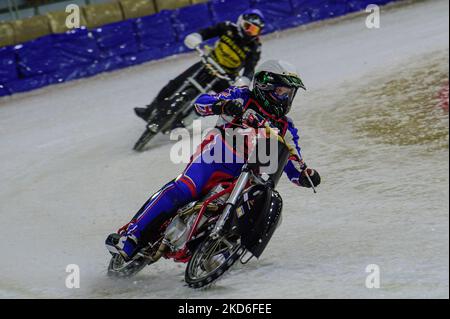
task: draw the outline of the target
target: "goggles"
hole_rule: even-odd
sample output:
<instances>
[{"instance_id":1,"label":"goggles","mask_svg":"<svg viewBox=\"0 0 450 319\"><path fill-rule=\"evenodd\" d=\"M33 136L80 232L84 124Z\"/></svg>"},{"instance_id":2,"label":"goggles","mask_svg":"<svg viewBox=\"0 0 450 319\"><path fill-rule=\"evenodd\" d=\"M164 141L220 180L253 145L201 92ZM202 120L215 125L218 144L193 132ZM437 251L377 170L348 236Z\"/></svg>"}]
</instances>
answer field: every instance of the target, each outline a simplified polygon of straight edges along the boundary
<instances>
[{"instance_id":1,"label":"goggles","mask_svg":"<svg viewBox=\"0 0 450 319\"><path fill-rule=\"evenodd\" d=\"M243 28L246 33L251 36L258 36L261 32L261 27L257 25L251 23L247 21L244 21L242 25Z\"/></svg>"},{"instance_id":2,"label":"goggles","mask_svg":"<svg viewBox=\"0 0 450 319\"><path fill-rule=\"evenodd\" d=\"M291 101L293 100L296 94L297 88L293 88L282 86L278 86L274 88L270 94L274 99L280 101L280 102Z\"/></svg>"}]
</instances>

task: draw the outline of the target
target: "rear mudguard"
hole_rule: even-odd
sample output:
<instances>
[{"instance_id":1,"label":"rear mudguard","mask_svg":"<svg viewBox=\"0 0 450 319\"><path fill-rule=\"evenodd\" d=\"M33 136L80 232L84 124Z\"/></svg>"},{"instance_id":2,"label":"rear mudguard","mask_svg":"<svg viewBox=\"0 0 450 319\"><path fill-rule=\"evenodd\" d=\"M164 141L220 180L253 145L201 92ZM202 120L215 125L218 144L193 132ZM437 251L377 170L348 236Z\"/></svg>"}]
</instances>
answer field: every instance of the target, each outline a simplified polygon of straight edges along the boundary
<instances>
[{"instance_id":1,"label":"rear mudguard","mask_svg":"<svg viewBox=\"0 0 450 319\"><path fill-rule=\"evenodd\" d=\"M238 234L241 238L241 244L250 252L255 256L259 258L262 253L265 249L281 219L282 208L283 204L282 199L278 192L273 189L258 185L260 186L254 186L244 192L237 204L235 212L231 221L231 228L232 232Z\"/></svg>"}]
</instances>

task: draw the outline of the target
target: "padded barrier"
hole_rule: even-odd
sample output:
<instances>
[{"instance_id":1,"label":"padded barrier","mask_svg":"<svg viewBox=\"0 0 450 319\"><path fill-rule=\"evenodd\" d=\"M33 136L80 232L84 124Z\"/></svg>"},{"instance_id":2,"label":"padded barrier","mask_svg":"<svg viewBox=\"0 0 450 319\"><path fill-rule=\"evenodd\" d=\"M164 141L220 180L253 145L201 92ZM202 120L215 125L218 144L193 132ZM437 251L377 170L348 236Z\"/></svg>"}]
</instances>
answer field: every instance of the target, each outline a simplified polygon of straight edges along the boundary
<instances>
[{"instance_id":1,"label":"padded barrier","mask_svg":"<svg viewBox=\"0 0 450 319\"><path fill-rule=\"evenodd\" d=\"M16 60L13 48L11 47L2 47L4 48L0 48L0 83L4 83L17 79L18 77L16 65Z\"/></svg>"},{"instance_id":2,"label":"padded barrier","mask_svg":"<svg viewBox=\"0 0 450 319\"><path fill-rule=\"evenodd\" d=\"M332 1L323 0L321 1L311 1L308 4L308 8L310 12L310 16L312 21L322 20L339 16L343 15L349 12L348 8L347 3L338 0Z\"/></svg>"},{"instance_id":3,"label":"padded barrier","mask_svg":"<svg viewBox=\"0 0 450 319\"><path fill-rule=\"evenodd\" d=\"M244 11L250 8L251 4L250 0L212 0L210 3L210 8L211 12L214 22L231 21L236 21L239 15Z\"/></svg>"},{"instance_id":4,"label":"padded barrier","mask_svg":"<svg viewBox=\"0 0 450 319\"><path fill-rule=\"evenodd\" d=\"M141 46L142 50L154 49L158 47L165 47L171 44L176 42L177 38L173 27L171 21L171 11L162 11L156 14L146 17L139 18L135 22L136 30L136 34Z\"/></svg>"},{"instance_id":5,"label":"padded barrier","mask_svg":"<svg viewBox=\"0 0 450 319\"><path fill-rule=\"evenodd\" d=\"M32 77L32 76L45 74L53 71L60 67L59 63L63 62L55 59L60 59L55 51L52 47L53 43L53 37L50 35L43 37L16 46L15 49L18 61L18 70L22 78L23 77Z\"/></svg>"},{"instance_id":6,"label":"padded barrier","mask_svg":"<svg viewBox=\"0 0 450 319\"><path fill-rule=\"evenodd\" d=\"M91 33L86 29L80 29L60 34L50 35L28 42L24 44L15 46L15 51L18 61L18 70L21 77L28 77L51 73L58 70L92 63L99 58L101 53L95 40Z\"/></svg>"},{"instance_id":7,"label":"padded barrier","mask_svg":"<svg viewBox=\"0 0 450 319\"><path fill-rule=\"evenodd\" d=\"M190 0L153 0L155 1L156 9L159 11L165 10L169 10L176 9L181 7L188 6L191 4Z\"/></svg>"},{"instance_id":8,"label":"padded barrier","mask_svg":"<svg viewBox=\"0 0 450 319\"><path fill-rule=\"evenodd\" d=\"M97 4L93 5L89 5L83 8L84 15L86 19L87 25L90 28L95 28L107 24L117 22L123 20L122 10L118 2L109 2L107 3Z\"/></svg>"},{"instance_id":9,"label":"padded barrier","mask_svg":"<svg viewBox=\"0 0 450 319\"><path fill-rule=\"evenodd\" d=\"M253 7L261 10L264 15L265 19L265 27L262 34L270 33L275 31L297 26L299 25L297 22L296 17L293 13L293 8L290 0L279 0L275 1L269 0L253 0Z\"/></svg>"},{"instance_id":10,"label":"padded barrier","mask_svg":"<svg viewBox=\"0 0 450 319\"><path fill-rule=\"evenodd\" d=\"M349 11L350 12L355 12L363 10L370 4L384 5L391 2L395 1L399 1L397 0L348 0L347 3Z\"/></svg>"},{"instance_id":11,"label":"padded barrier","mask_svg":"<svg viewBox=\"0 0 450 319\"><path fill-rule=\"evenodd\" d=\"M130 59L143 62L150 60L157 59L177 53L185 51L184 47L181 43L177 42L176 32L172 24L171 17L172 11L165 10L150 16L139 18L135 21L136 34L140 49L140 54L132 55Z\"/></svg>"},{"instance_id":12,"label":"padded barrier","mask_svg":"<svg viewBox=\"0 0 450 319\"><path fill-rule=\"evenodd\" d=\"M6 46L15 44L14 31L14 30L11 24L9 23L0 22L0 48L4 46Z\"/></svg>"},{"instance_id":13,"label":"padded barrier","mask_svg":"<svg viewBox=\"0 0 450 319\"><path fill-rule=\"evenodd\" d=\"M156 9L153 0L119 0L120 5L125 19L138 18L138 17L147 16L155 13Z\"/></svg>"},{"instance_id":14,"label":"padded barrier","mask_svg":"<svg viewBox=\"0 0 450 319\"><path fill-rule=\"evenodd\" d=\"M66 27L66 20L68 15L69 14L64 11L53 11L55 12L50 12L46 13L47 18L48 16L51 32L54 33L63 33L70 30ZM80 26L87 26L87 23L82 10L80 10Z\"/></svg>"},{"instance_id":15,"label":"padded barrier","mask_svg":"<svg viewBox=\"0 0 450 319\"><path fill-rule=\"evenodd\" d=\"M96 39L100 52L100 58L107 58L117 56L121 56L125 54L135 53L139 50L135 34L133 21L129 20L106 25L93 30L93 34Z\"/></svg>"},{"instance_id":16,"label":"padded barrier","mask_svg":"<svg viewBox=\"0 0 450 319\"><path fill-rule=\"evenodd\" d=\"M0 47L0 96L29 91L48 85L91 76L106 71L110 71L188 51L182 42L185 35L218 22L228 20L235 21L242 12L249 8L259 8L266 17L266 33L284 29L365 9L371 3L382 5L396 0L353 0L347 1L325 0L212 0L211 1L173 10L163 10L155 14L104 25L90 30L83 28L59 34L48 35L14 46ZM87 15L94 25L103 21L113 21L119 18L117 10L120 2L116 2L111 6L114 10L97 17L99 11L91 10L92 15ZM0 23L0 36L11 33L12 29ZM35 32L41 32L48 21L46 17L35 21L41 28ZM178 6L180 2L163 0L166 6ZM34 20L22 20L20 27L24 28L26 23L32 23ZM10 38L0 43L11 44ZM156 1L160 6L163 1ZM120 0L124 4L127 0Z\"/></svg>"},{"instance_id":17,"label":"padded barrier","mask_svg":"<svg viewBox=\"0 0 450 319\"><path fill-rule=\"evenodd\" d=\"M0 97L8 95L10 95L10 91L5 87L7 86L1 83L0 84Z\"/></svg>"},{"instance_id":18,"label":"padded barrier","mask_svg":"<svg viewBox=\"0 0 450 319\"><path fill-rule=\"evenodd\" d=\"M15 39L15 43L22 43L34 39L38 38L38 37L50 34L50 26L49 22L48 17L44 15L45 16L33 16L33 17L20 20L16 20L10 23L14 29Z\"/></svg>"},{"instance_id":19,"label":"padded barrier","mask_svg":"<svg viewBox=\"0 0 450 319\"><path fill-rule=\"evenodd\" d=\"M173 25L178 36L178 41L182 41L188 34L207 27L213 25L213 21L209 9L208 4L203 3L181 8L174 11L172 17Z\"/></svg>"},{"instance_id":20,"label":"padded barrier","mask_svg":"<svg viewBox=\"0 0 450 319\"><path fill-rule=\"evenodd\" d=\"M0 47L0 97L5 96L10 94L10 92L6 85L14 81L18 78L15 55L13 51L13 46L6 46L4 47Z\"/></svg>"}]
</instances>

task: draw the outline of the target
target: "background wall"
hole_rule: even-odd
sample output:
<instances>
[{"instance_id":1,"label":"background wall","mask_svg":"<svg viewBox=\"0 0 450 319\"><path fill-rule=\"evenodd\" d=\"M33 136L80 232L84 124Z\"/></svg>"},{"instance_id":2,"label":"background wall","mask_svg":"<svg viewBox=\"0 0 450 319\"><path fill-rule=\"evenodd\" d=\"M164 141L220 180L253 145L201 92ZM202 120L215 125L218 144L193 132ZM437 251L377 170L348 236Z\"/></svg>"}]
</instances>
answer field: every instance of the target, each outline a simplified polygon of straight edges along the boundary
<instances>
[{"instance_id":1,"label":"background wall","mask_svg":"<svg viewBox=\"0 0 450 319\"><path fill-rule=\"evenodd\" d=\"M185 52L187 48L182 43L184 37L189 33L225 20L235 21L239 14L249 8L258 8L264 13L266 20L265 34L362 10L370 3L385 4L394 0L352 0L348 1L326 0L216 0L206 1L182 0L121 0L112 2L94 4L83 8L82 28L66 31L63 27L65 19L64 12L55 12L7 23L0 23L0 83L0 96L23 92L54 84L94 75ZM148 15L139 17L143 12Z\"/></svg>"}]
</instances>

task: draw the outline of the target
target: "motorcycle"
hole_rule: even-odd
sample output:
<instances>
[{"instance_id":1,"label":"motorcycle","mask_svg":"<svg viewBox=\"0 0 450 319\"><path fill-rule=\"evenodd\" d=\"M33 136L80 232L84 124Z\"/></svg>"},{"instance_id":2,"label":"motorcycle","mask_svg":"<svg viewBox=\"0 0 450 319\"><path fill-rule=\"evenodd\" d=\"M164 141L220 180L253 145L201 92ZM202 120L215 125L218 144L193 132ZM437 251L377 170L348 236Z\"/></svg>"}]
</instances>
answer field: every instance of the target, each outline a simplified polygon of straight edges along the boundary
<instances>
[{"instance_id":1,"label":"motorcycle","mask_svg":"<svg viewBox=\"0 0 450 319\"><path fill-rule=\"evenodd\" d=\"M204 93L209 93L217 82L222 81L227 81L230 86L235 82L226 72L210 55L207 51L197 47L196 49L201 59L202 67L195 72L192 76L188 78L174 94L166 98L153 109L147 121L146 128L134 146L134 150L139 152L143 151L151 139L161 132L167 135L172 130L178 127L185 127L190 125L194 118L192 105L198 96Z\"/></svg>"},{"instance_id":2,"label":"motorcycle","mask_svg":"<svg viewBox=\"0 0 450 319\"><path fill-rule=\"evenodd\" d=\"M253 141L255 145L237 178L219 183L202 199L190 203L178 210L175 216L163 224L158 231L149 236L150 240L130 261L126 261L113 245L106 245L112 256L108 268L108 275L112 277L132 277L145 267L158 261L161 257L187 264L185 272L185 281L190 288L201 288L209 285L230 269L239 260L243 265L254 257L260 258L281 220L283 201L276 188L291 151L283 139L266 122L263 129L270 133L263 137L255 137ZM266 151L270 143L271 158L276 158L277 167L268 173L264 168L267 164L260 160L258 154L259 148L264 146ZM248 110L243 117L254 119L258 116L254 111ZM115 234L118 239L127 228L126 224Z\"/></svg>"}]
</instances>

